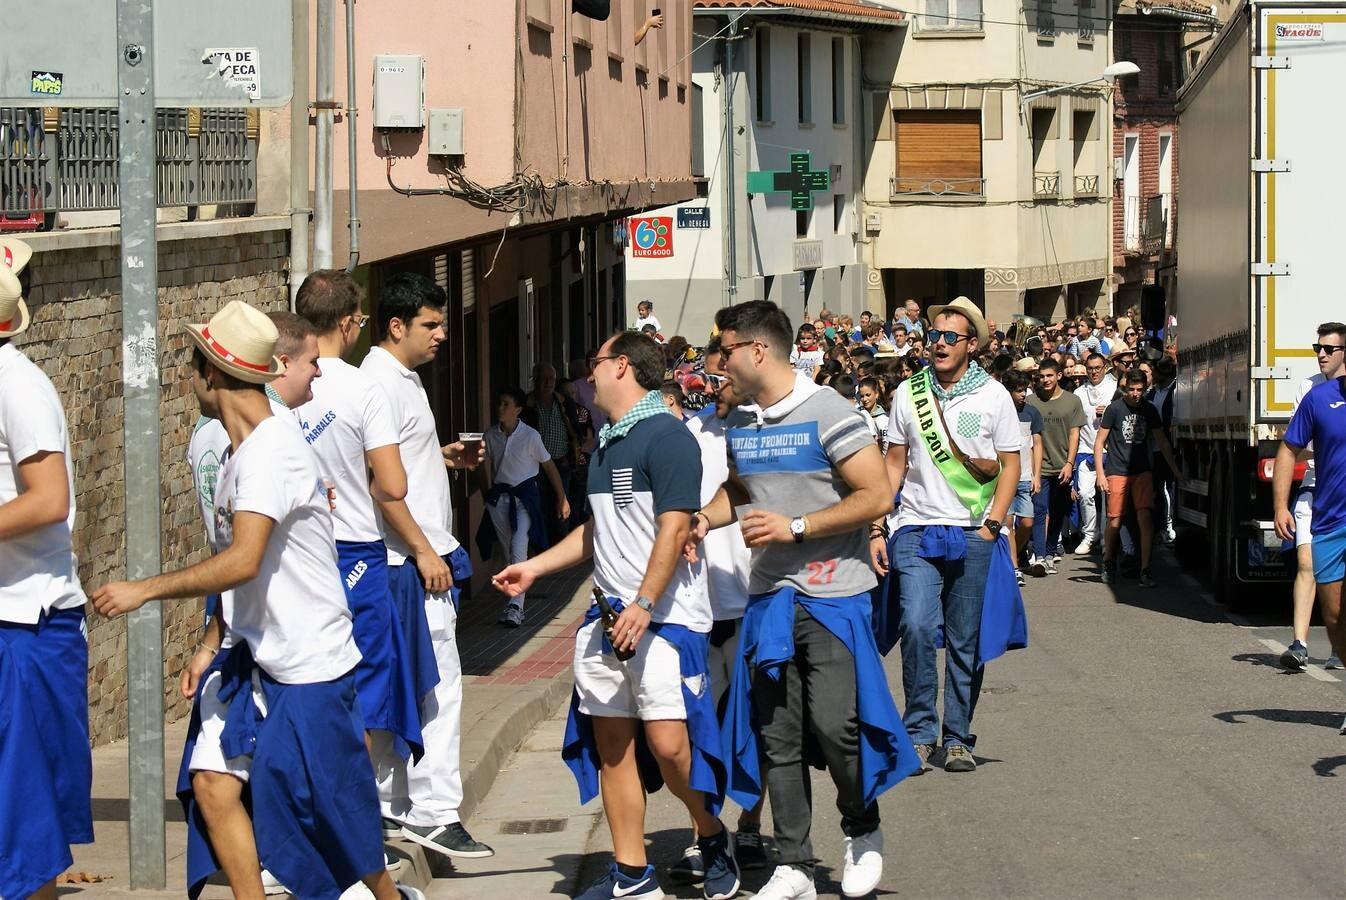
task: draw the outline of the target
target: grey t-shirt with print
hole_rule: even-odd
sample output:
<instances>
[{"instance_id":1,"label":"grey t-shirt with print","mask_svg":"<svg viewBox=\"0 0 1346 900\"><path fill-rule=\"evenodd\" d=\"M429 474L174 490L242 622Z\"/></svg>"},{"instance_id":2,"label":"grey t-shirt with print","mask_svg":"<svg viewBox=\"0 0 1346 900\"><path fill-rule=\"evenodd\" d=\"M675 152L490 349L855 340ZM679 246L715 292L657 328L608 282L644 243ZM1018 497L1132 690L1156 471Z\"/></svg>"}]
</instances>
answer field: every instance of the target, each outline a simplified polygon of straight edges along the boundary
<instances>
[{"instance_id":1,"label":"grey t-shirt with print","mask_svg":"<svg viewBox=\"0 0 1346 900\"><path fill-rule=\"evenodd\" d=\"M801 380L792 394L767 411L789 410L770 416L754 407L736 409L726 420L730 462L750 494L752 507L793 517L810 514L832 506L852 492L835 467L860 450L875 444L863 415L832 389L821 389L790 409L792 398L813 386ZM802 544L776 542L754 552L749 590L753 595L771 592L788 585L809 596L847 597L869 591L877 582L868 562L868 532L864 525L850 532L805 540Z\"/></svg>"}]
</instances>

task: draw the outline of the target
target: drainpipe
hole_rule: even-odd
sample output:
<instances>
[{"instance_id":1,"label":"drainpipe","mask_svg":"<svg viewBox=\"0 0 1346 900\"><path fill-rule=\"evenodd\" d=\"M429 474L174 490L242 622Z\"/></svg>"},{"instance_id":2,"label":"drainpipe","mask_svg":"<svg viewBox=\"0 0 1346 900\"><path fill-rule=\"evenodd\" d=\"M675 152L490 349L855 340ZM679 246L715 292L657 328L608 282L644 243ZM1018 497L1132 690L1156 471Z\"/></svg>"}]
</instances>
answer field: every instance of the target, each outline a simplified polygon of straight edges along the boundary
<instances>
[{"instance_id":1,"label":"drainpipe","mask_svg":"<svg viewBox=\"0 0 1346 900\"><path fill-rule=\"evenodd\" d=\"M308 44L308 0L292 0L293 34L293 74L290 131L290 201L291 225L290 306L294 310L294 299L301 284L307 276L310 262L309 243L310 239L308 165L308 115L309 93Z\"/></svg>"},{"instance_id":2,"label":"drainpipe","mask_svg":"<svg viewBox=\"0 0 1346 900\"><path fill-rule=\"evenodd\" d=\"M314 268L327 270L332 264L332 204L333 130L336 102L334 96L334 0L317 0L316 92L315 113L316 122L314 216Z\"/></svg>"},{"instance_id":3,"label":"drainpipe","mask_svg":"<svg viewBox=\"0 0 1346 900\"><path fill-rule=\"evenodd\" d=\"M737 302L738 282L737 238L738 225L737 216L737 197L735 157L736 146L734 97L735 91L735 50L738 27L742 14L730 14L730 34L725 42L726 56L724 79L725 83L724 117L726 132L726 155L725 189L728 232L727 250L728 262L728 279L727 292L729 306Z\"/></svg>"},{"instance_id":4,"label":"drainpipe","mask_svg":"<svg viewBox=\"0 0 1346 900\"><path fill-rule=\"evenodd\" d=\"M346 123L348 138L348 153L349 257L345 271L353 273L360 259L357 176L357 153L355 57L355 31L354 0L346 0L346 68L347 90Z\"/></svg>"}]
</instances>

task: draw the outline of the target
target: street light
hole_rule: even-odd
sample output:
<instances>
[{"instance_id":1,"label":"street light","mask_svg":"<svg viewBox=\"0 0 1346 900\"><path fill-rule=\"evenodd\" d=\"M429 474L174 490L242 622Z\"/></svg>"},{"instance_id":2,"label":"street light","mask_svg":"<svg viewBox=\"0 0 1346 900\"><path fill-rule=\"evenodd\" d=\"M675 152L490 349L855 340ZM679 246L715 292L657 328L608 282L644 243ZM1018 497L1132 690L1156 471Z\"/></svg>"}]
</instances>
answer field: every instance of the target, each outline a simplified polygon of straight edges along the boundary
<instances>
[{"instance_id":1,"label":"street light","mask_svg":"<svg viewBox=\"0 0 1346 900\"><path fill-rule=\"evenodd\" d=\"M1075 83L1055 86L1023 95L1020 102L1021 111L1026 104L1038 98L1099 82L1106 82L1111 83L1120 77L1136 74L1140 72L1139 66L1130 61L1118 61L1105 68L1099 77Z\"/></svg>"}]
</instances>

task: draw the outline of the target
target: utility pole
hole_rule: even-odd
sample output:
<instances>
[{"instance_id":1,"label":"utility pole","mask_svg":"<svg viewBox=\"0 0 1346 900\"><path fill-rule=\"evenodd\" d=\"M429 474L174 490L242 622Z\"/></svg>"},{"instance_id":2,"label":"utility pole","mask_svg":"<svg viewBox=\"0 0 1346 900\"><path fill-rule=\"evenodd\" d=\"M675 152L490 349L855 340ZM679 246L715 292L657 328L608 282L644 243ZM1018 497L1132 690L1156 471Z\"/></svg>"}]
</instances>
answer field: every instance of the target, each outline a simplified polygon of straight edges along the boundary
<instances>
[{"instance_id":1,"label":"utility pole","mask_svg":"<svg viewBox=\"0 0 1346 900\"><path fill-rule=\"evenodd\" d=\"M160 384L157 339L158 312L157 303L156 184L153 4L144 0L117 0L119 159L119 192L120 200L124 450L123 468L127 580L138 580L160 573ZM164 889L166 881L164 809L163 674L161 606L150 602L127 617L128 678L130 886L133 890Z\"/></svg>"}]
</instances>

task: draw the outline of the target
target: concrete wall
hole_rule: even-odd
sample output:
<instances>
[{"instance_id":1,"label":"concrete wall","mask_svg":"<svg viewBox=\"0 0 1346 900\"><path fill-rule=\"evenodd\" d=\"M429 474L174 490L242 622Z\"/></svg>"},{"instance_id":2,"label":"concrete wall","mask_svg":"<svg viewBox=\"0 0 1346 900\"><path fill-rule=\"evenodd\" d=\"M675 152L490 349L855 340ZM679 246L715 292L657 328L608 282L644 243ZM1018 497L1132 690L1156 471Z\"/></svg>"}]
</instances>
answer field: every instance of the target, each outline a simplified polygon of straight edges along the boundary
<instances>
[{"instance_id":1,"label":"concrete wall","mask_svg":"<svg viewBox=\"0 0 1346 900\"><path fill-rule=\"evenodd\" d=\"M48 374L64 403L70 434L77 507L74 547L85 592L125 576L122 430L120 276L116 230L105 229L73 234L31 236L36 252L23 277L34 323L14 344ZM204 321L230 299L243 299L267 311L287 306L288 230L288 217L160 227L158 300L161 394L161 451L158 459L132 460L133 465L159 466L162 483L161 554L165 570L204 559L206 548L187 458L187 444L200 412L190 386L190 343L183 325ZM106 620L91 609L88 614L90 736L95 745L126 736L126 619ZM178 678L199 639L202 617L201 600L164 602L164 694L167 718L176 719L191 709L178 690Z\"/></svg>"}]
</instances>

